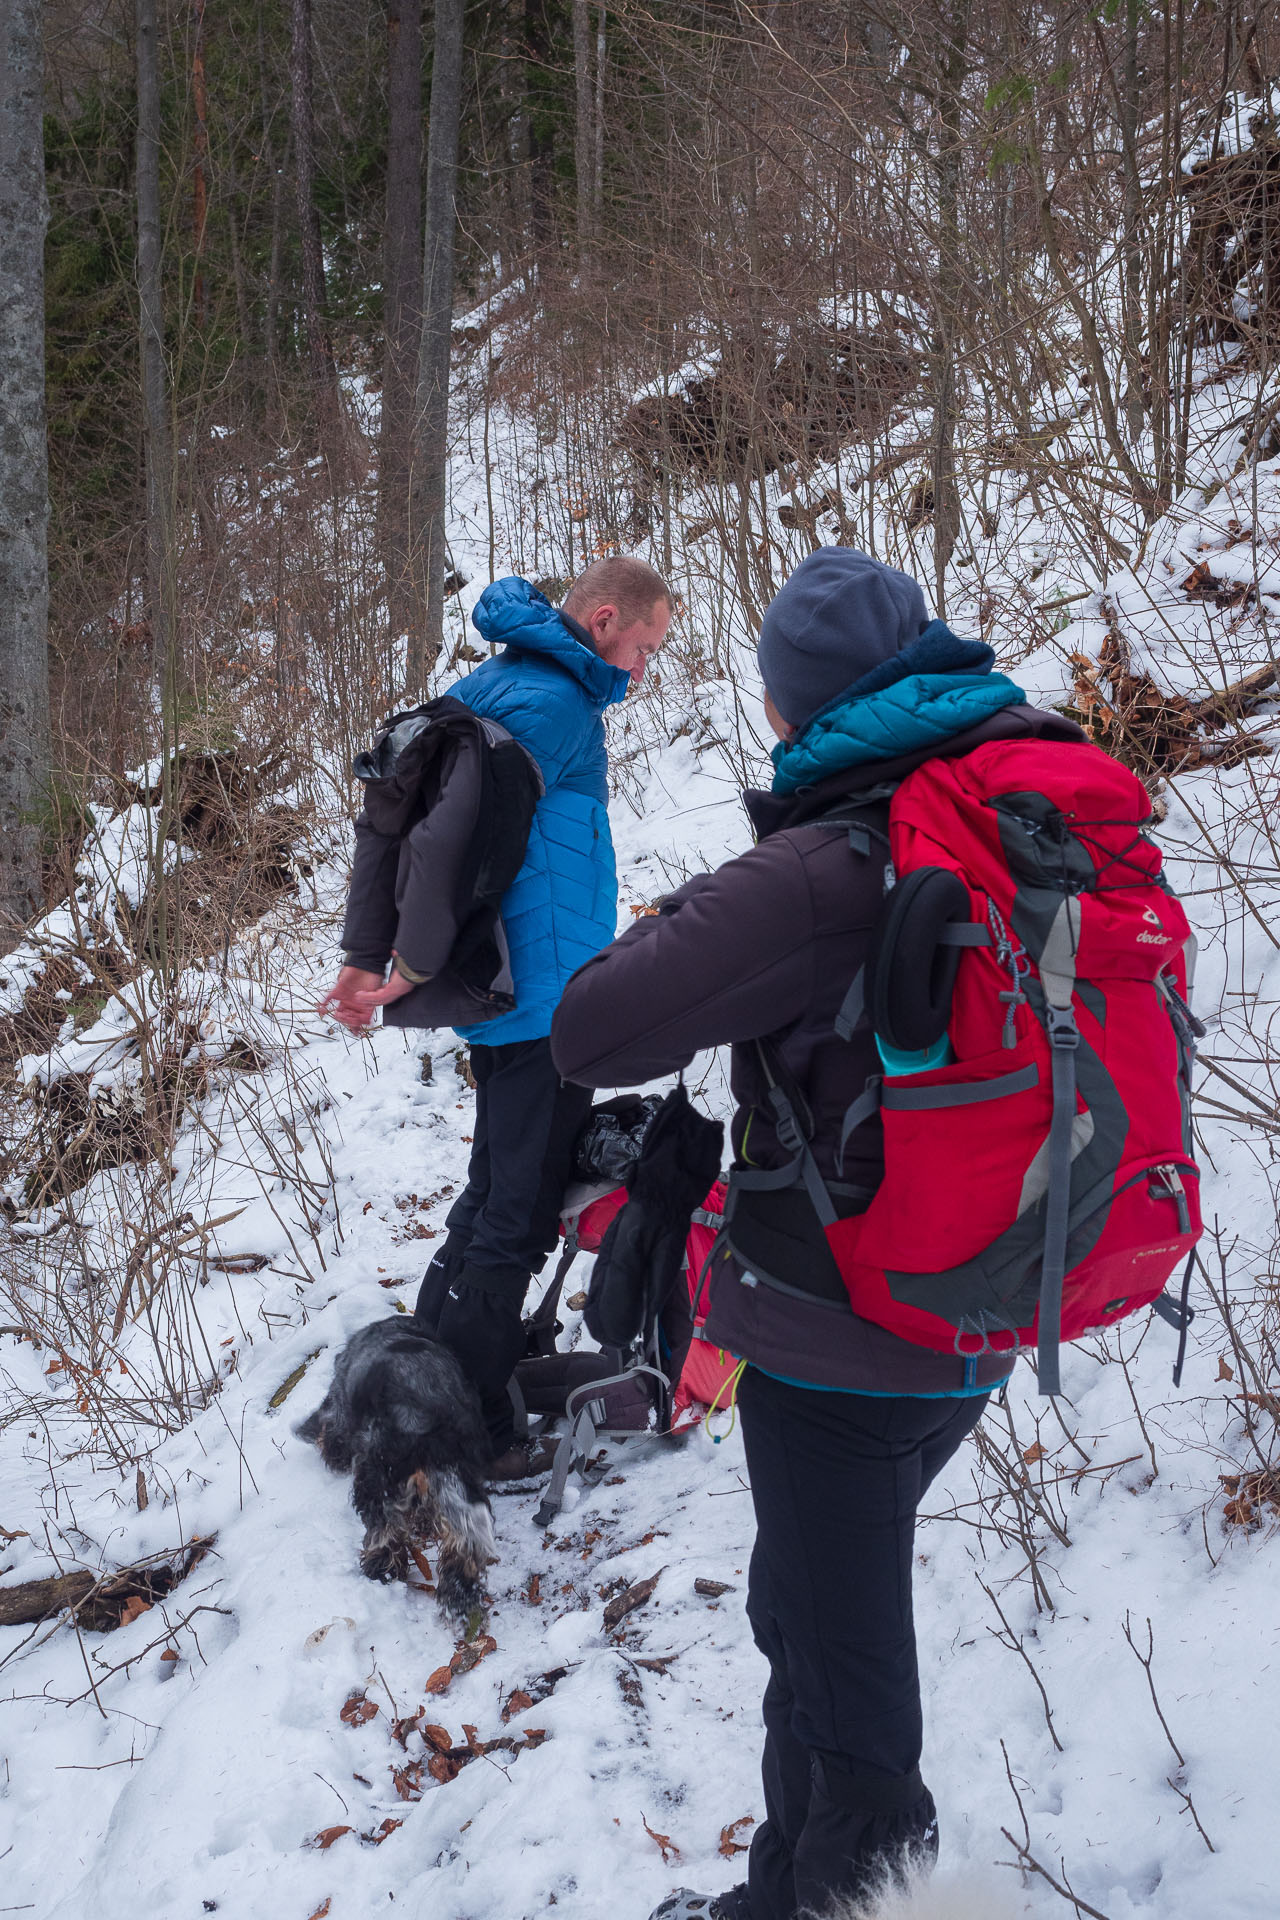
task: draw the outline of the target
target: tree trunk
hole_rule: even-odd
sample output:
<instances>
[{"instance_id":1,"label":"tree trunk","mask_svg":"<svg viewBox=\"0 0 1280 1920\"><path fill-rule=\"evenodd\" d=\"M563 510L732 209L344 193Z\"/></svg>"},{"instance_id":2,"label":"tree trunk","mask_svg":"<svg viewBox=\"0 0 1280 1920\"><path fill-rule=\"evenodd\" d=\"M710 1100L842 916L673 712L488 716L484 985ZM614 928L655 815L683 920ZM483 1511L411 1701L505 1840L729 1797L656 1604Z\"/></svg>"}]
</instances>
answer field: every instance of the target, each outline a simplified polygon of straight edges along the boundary
<instances>
[{"instance_id":1,"label":"tree trunk","mask_svg":"<svg viewBox=\"0 0 1280 1920\"><path fill-rule=\"evenodd\" d=\"M420 607L411 630L407 669L407 693L422 691L443 643L443 608L446 553L445 527L448 407L455 243L455 193L461 96L464 0L436 0L427 160L421 333L413 457L411 544L415 584Z\"/></svg>"},{"instance_id":2,"label":"tree trunk","mask_svg":"<svg viewBox=\"0 0 1280 1920\"><path fill-rule=\"evenodd\" d=\"M1140 107L1138 57L1139 0L1125 0L1124 25L1124 64L1120 92L1120 126L1124 175L1123 215L1124 225L1124 349L1126 374L1125 413L1129 441L1136 446L1145 423L1142 354L1142 189L1137 147L1137 133Z\"/></svg>"},{"instance_id":3,"label":"tree trunk","mask_svg":"<svg viewBox=\"0 0 1280 1920\"><path fill-rule=\"evenodd\" d=\"M964 284L959 211L960 172L963 150L961 92L966 72L970 0L961 0L948 20L948 41L940 69L938 93L940 136L938 163L939 244L936 311L937 327L931 359L934 394L934 418L932 475L935 595L935 610L939 618L946 618L946 572L960 531L960 505L955 466L954 434L957 402L956 379L956 339Z\"/></svg>"},{"instance_id":4,"label":"tree trunk","mask_svg":"<svg viewBox=\"0 0 1280 1920\"><path fill-rule=\"evenodd\" d=\"M9 951L27 921L42 909L40 820L49 779L49 708L46 634L48 599L47 544L48 501L44 361L44 236L47 223L43 141L43 57L41 0L7 0L0 16L0 951Z\"/></svg>"},{"instance_id":5,"label":"tree trunk","mask_svg":"<svg viewBox=\"0 0 1280 1920\"><path fill-rule=\"evenodd\" d=\"M284 155L277 159L273 128L276 115L283 103L278 95L273 105L268 86L269 65L267 59L263 12L259 8L256 22L257 50L259 67L260 153L271 177L269 262L266 296L263 306L262 343L266 387L272 409L279 404L278 328L280 273L283 221L283 191L290 160L291 136L286 127Z\"/></svg>"},{"instance_id":6,"label":"tree trunk","mask_svg":"<svg viewBox=\"0 0 1280 1920\"><path fill-rule=\"evenodd\" d=\"M545 84L551 61L551 32L547 14L548 0L525 0L526 84L525 122L526 126L530 185L530 223L535 264L540 275L551 265L556 240L554 213L554 137L540 108L539 95Z\"/></svg>"},{"instance_id":7,"label":"tree trunk","mask_svg":"<svg viewBox=\"0 0 1280 1920\"><path fill-rule=\"evenodd\" d=\"M387 0L389 129L384 240L384 341L378 496L380 543L387 583L391 633L404 633L413 625L409 560L409 490L413 419L421 329L422 261L421 190L422 142L422 0Z\"/></svg>"},{"instance_id":8,"label":"tree trunk","mask_svg":"<svg viewBox=\"0 0 1280 1920\"><path fill-rule=\"evenodd\" d=\"M604 142L604 102L607 53L606 33L607 7L603 4L598 8L596 45L593 188L593 232L597 243L602 229L603 209Z\"/></svg>"},{"instance_id":9,"label":"tree trunk","mask_svg":"<svg viewBox=\"0 0 1280 1920\"><path fill-rule=\"evenodd\" d=\"M192 196L193 249L195 265L193 296L194 317L197 327L203 330L207 322L207 293L204 276L204 257L207 220L207 172L208 150L207 101L204 55L204 26L205 0L192 0L192 101L194 118Z\"/></svg>"},{"instance_id":10,"label":"tree trunk","mask_svg":"<svg viewBox=\"0 0 1280 1920\"><path fill-rule=\"evenodd\" d=\"M137 264L144 457L146 486L148 615L152 634L154 670L165 689L165 716L172 711L175 664L175 619L173 462L164 350L165 332L162 294L162 253L159 172L160 148L160 107L156 0L136 0L137 118L136 173L138 235Z\"/></svg>"},{"instance_id":11,"label":"tree trunk","mask_svg":"<svg viewBox=\"0 0 1280 1920\"><path fill-rule=\"evenodd\" d=\"M573 0L572 11L575 76L575 132L574 136L577 238L580 269L586 265L591 254L593 239L593 95L591 69L591 42L589 0Z\"/></svg>"},{"instance_id":12,"label":"tree trunk","mask_svg":"<svg viewBox=\"0 0 1280 1920\"><path fill-rule=\"evenodd\" d=\"M314 196L315 175L311 0L292 0L291 17L292 31L290 67L295 178L309 364L322 440L329 441L338 416L336 376L332 350L325 323L326 294L319 218Z\"/></svg>"}]
</instances>

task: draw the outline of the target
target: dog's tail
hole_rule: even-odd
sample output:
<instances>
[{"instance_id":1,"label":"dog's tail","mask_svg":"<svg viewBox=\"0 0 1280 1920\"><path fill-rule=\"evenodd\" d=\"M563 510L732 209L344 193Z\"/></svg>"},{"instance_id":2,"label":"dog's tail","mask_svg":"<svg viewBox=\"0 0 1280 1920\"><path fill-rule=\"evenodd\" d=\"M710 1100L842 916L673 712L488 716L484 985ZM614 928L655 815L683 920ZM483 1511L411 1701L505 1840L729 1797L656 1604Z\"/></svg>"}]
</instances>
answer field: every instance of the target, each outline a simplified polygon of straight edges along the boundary
<instances>
[{"instance_id":1,"label":"dog's tail","mask_svg":"<svg viewBox=\"0 0 1280 1920\"><path fill-rule=\"evenodd\" d=\"M851 1905L843 1903L823 1912L822 1920L1014 1920L1018 1911L1007 1887L988 1874L970 1871L931 1873L910 1871L905 1882L896 1877L862 1903Z\"/></svg>"}]
</instances>

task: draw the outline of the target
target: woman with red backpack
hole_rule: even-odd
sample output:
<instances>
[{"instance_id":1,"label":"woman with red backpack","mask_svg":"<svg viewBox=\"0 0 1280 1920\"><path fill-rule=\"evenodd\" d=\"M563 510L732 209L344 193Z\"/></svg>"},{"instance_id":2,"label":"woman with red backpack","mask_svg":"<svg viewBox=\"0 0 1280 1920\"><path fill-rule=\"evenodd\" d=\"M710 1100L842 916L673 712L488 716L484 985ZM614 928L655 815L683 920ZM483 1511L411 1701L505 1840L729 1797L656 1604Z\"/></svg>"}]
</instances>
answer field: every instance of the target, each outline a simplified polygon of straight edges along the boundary
<instances>
[{"instance_id":1,"label":"woman with red backpack","mask_svg":"<svg viewBox=\"0 0 1280 1920\"><path fill-rule=\"evenodd\" d=\"M746 1605L755 1640L769 1662L763 1765L765 1817L754 1833L746 1883L717 1895L673 1894L652 1920L780 1920L869 1895L908 1860L928 1865L938 1850L935 1805L921 1775L922 1719L912 1604L913 1531L920 1499L1005 1380L1036 1303L1011 1305L1007 1336L998 1313L974 1310L981 1338L967 1339L930 1311L916 1316L945 1330L930 1343L854 1310L840 1233L871 1206L885 1173L882 1090L915 1071L918 1107L945 1107L1007 1091L1025 1102L1043 1150L1018 1173L1008 1210L1015 1234L1037 1220L1036 1283L1045 1242L1047 1132L1060 1109L1078 1162L1110 1150L1104 1114L1092 1138L1076 1117L1075 1083L1020 1063L1042 1039L1051 954L1034 980L1023 944L965 915L960 933L930 935L954 948L939 976L936 951L896 950L892 980L919 975L925 997L981 944L991 1007L991 1080L953 1095L928 1083L947 1074L946 1005L929 1050L897 1057L865 1006L878 935L893 880L890 798L922 766L1034 765L1068 777L1096 763L1132 786L1125 803L1140 820L1146 803L1138 783L1091 747L1071 720L1036 709L994 666L993 650L929 621L917 583L854 549L829 548L806 558L766 611L758 647L768 717L779 738L772 791L744 796L758 844L745 855L684 885L571 979L552 1025L552 1055L565 1077L594 1088L636 1084L684 1067L699 1049L731 1045L735 1154L726 1227L711 1263L707 1339L747 1361L738 1397L757 1526ZM1157 1289L1192 1229L1178 1172L1150 1168L1140 1204L1169 1217ZM1174 900L1141 950L1147 999L1158 968L1177 954L1187 926ZM922 1199L950 1174L923 1161L913 1171ZM1080 1072L1104 1047L1091 1026L1079 1039ZM1144 903L1160 856L1142 841ZM989 1122L990 1105L965 1123L976 1137ZM1013 1072L1002 1071L1001 1037L1015 1047ZM1179 1071L1170 1026L1168 1087Z\"/></svg>"}]
</instances>

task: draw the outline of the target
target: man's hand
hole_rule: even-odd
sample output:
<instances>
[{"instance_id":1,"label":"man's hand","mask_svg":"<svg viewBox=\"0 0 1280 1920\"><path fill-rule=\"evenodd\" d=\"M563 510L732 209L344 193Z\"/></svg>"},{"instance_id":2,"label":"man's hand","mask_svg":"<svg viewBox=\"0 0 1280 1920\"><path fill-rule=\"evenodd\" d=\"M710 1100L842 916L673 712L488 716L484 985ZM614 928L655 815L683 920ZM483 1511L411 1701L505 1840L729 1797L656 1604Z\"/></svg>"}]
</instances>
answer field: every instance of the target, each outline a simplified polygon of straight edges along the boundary
<instances>
[{"instance_id":1,"label":"man's hand","mask_svg":"<svg viewBox=\"0 0 1280 1920\"><path fill-rule=\"evenodd\" d=\"M359 1035L370 1027L376 1009L401 997L411 990L412 983L393 970L389 980L384 984L382 974L350 966L343 966L335 983L318 1004L317 1011L331 1016L351 1032Z\"/></svg>"}]
</instances>

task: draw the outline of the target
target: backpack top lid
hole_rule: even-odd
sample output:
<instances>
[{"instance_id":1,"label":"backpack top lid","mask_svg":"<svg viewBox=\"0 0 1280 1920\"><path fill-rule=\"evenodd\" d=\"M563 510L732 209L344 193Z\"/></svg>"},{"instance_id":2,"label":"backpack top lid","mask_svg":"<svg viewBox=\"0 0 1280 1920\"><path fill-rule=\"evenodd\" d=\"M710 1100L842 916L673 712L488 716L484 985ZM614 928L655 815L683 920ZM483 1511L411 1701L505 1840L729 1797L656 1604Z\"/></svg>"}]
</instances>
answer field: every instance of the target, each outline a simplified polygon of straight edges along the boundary
<instances>
[{"instance_id":1,"label":"backpack top lid","mask_svg":"<svg viewBox=\"0 0 1280 1920\"><path fill-rule=\"evenodd\" d=\"M1161 877L1162 854L1144 830L1150 820L1151 800L1137 776L1094 745L1037 742L987 743L956 761L929 760L903 783L892 803L890 835L898 875L923 866L950 868L977 894L994 902L1038 966L1064 900L1072 903L1067 920L1074 929L1073 972L1086 979L1120 975L1151 980L1178 958L1191 932L1183 908Z\"/></svg>"}]
</instances>

